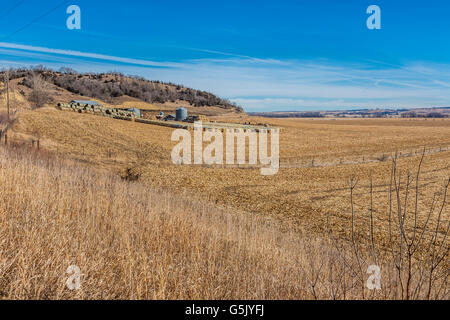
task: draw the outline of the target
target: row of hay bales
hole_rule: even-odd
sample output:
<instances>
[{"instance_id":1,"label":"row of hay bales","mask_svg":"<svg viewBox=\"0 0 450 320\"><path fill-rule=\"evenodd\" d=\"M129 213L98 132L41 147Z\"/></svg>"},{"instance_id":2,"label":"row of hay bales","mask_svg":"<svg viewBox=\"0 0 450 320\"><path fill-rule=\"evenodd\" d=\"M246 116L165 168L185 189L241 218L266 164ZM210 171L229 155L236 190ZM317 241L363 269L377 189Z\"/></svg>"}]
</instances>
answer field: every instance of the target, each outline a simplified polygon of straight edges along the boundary
<instances>
[{"instance_id":1,"label":"row of hay bales","mask_svg":"<svg viewBox=\"0 0 450 320\"><path fill-rule=\"evenodd\" d=\"M174 128L187 129L194 129L193 121L203 121L203 131L210 130L208 131L217 130L224 132L227 130L234 130L253 131L258 132L262 129L269 129L267 128L259 128L251 126L242 126L235 124L228 124L208 123L208 118L202 115L190 116L187 122L163 121L161 120L147 119L140 117L132 111L116 108L110 108L97 104L88 104L74 102L70 103L58 103L58 107L62 110L98 115L111 118L138 122Z\"/></svg>"},{"instance_id":2,"label":"row of hay bales","mask_svg":"<svg viewBox=\"0 0 450 320\"><path fill-rule=\"evenodd\" d=\"M189 129L191 126L187 124L181 123L165 122L167 121L156 120L139 118L134 121L138 122L143 123L156 125L174 128L187 129Z\"/></svg>"},{"instance_id":3,"label":"row of hay bales","mask_svg":"<svg viewBox=\"0 0 450 320\"><path fill-rule=\"evenodd\" d=\"M118 118L130 120L137 118L137 116L134 112L117 108L110 108L99 105L95 105L75 103L58 103L58 107L62 109L62 110L78 112L79 113L85 113L98 115L113 118Z\"/></svg>"},{"instance_id":4,"label":"row of hay bales","mask_svg":"<svg viewBox=\"0 0 450 320\"><path fill-rule=\"evenodd\" d=\"M163 121L155 120L144 119L137 116L134 112L126 110L115 108L110 108L99 105L84 104L76 103L58 103L58 107L62 110L78 112L79 113L85 113L103 116L112 118L117 119L126 120L130 120L143 123L170 127L177 128L188 129L188 124L179 124L171 123Z\"/></svg>"}]
</instances>

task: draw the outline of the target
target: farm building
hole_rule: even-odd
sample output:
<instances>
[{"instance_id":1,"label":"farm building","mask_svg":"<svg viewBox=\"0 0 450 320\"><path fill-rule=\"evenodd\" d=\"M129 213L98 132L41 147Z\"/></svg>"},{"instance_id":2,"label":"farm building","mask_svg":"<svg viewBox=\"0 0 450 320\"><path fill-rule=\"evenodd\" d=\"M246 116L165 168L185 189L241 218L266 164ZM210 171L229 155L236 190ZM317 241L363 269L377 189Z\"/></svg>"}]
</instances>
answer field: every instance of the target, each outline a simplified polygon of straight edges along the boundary
<instances>
[{"instance_id":1,"label":"farm building","mask_svg":"<svg viewBox=\"0 0 450 320\"><path fill-rule=\"evenodd\" d=\"M174 120L176 119L175 115L171 114L166 115L163 119L165 121L169 121Z\"/></svg>"},{"instance_id":2,"label":"farm building","mask_svg":"<svg viewBox=\"0 0 450 320\"><path fill-rule=\"evenodd\" d=\"M182 121L186 120L188 116L186 108L177 108L176 111L176 121Z\"/></svg>"},{"instance_id":3,"label":"farm building","mask_svg":"<svg viewBox=\"0 0 450 320\"><path fill-rule=\"evenodd\" d=\"M69 103L72 104L87 105L100 106L100 104L99 103L95 101L81 100L73 100Z\"/></svg>"},{"instance_id":4,"label":"farm building","mask_svg":"<svg viewBox=\"0 0 450 320\"><path fill-rule=\"evenodd\" d=\"M159 120L164 118L164 112L160 112L159 115L156 115L156 119L160 119Z\"/></svg>"},{"instance_id":5,"label":"farm building","mask_svg":"<svg viewBox=\"0 0 450 320\"><path fill-rule=\"evenodd\" d=\"M126 110L132 112L137 116L135 117L141 117L142 115L141 110L134 107Z\"/></svg>"}]
</instances>

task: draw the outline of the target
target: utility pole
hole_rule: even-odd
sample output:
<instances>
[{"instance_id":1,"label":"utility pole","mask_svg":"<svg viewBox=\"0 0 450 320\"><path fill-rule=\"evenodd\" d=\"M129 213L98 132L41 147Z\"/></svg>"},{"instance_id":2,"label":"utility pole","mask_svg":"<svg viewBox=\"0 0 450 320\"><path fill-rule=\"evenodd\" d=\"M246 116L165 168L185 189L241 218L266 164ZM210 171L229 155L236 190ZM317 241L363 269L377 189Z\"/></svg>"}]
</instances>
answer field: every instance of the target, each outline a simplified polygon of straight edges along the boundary
<instances>
[{"instance_id":1,"label":"utility pole","mask_svg":"<svg viewBox=\"0 0 450 320\"><path fill-rule=\"evenodd\" d=\"M16 95L15 90L16 92L16 87L15 84L12 88L13 100L13 117L17 111Z\"/></svg>"},{"instance_id":2,"label":"utility pole","mask_svg":"<svg viewBox=\"0 0 450 320\"><path fill-rule=\"evenodd\" d=\"M6 70L5 75L5 79L7 94L7 118L9 124L10 118L10 106L9 89L9 72L10 71Z\"/></svg>"}]
</instances>

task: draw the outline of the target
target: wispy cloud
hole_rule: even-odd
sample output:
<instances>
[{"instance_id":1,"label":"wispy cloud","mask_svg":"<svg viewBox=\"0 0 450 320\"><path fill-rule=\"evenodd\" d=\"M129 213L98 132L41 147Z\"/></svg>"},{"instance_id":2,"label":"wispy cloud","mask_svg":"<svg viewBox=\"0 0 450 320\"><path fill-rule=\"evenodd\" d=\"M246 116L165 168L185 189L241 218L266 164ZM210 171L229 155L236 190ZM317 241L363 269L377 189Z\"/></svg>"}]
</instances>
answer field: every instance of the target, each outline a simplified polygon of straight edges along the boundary
<instances>
[{"instance_id":1,"label":"wispy cloud","mask_svg":"<svg viewBox=\"0 0 450 320\"><path fill-rule=\"evenodd\" d=\"M243 55L232 53L220 51L204 49L194 48L188 48L184 47L183 49L207 53L216 54L220 55L233 57L238 58L242 58L246 60L246 61L250 61L269 64L281 64L283 63L279 60L275 59L265 59Z\"/></svg>"},{"instance_id":2,"label":"wispy cloud","mask_svg":"<svg viewBox=\"0 0 450 320\"><path fill-rule=\"evenodd\" d=\"M28 51L44 53L78 57L84 58L95 59L106 61L110 61L128 64L138 65L142 66L159 67L179 67L180 64L172 62L173 63L158 62L146 60L127 58L101 54L84 52L71 50L57 49L35 46L25 45L10 43L0 42L0 48L6 48L15 49Z\"/></svg>"},{"instance_id":3,"label":"wispy cloud","mask_svg":"<svg viewBox=\"0 0 450 320\"><path fill-rule=\"evenodd\" d=\"M211 50L202 50L217 56L207 59L193 59L180 62L162 62L130 58L101 54L0 42L0 57L4 56L2 65L8 65L8 60L16 66L21 63L26 66L42 62L51 67L69 66L81 71L104 72L112 70L141 75L147 78L179 83L202 90L210 91L243 105L248 110L274 110L339 109L375 107L417 107L450 105L450 66L423 62L412 62L401 65L394 65L377 61L369 61L362 63L346 63L321 60L292 60L260 59L244 55L234 54Z\"/></svg>"}]
</instances>

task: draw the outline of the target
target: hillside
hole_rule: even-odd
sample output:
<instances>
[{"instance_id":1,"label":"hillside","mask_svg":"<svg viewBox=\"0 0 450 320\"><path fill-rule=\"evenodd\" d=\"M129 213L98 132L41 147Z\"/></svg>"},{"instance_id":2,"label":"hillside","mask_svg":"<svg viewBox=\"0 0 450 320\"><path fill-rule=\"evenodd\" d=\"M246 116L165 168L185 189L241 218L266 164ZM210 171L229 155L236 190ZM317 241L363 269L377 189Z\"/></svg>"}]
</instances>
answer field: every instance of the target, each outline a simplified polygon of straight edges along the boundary
<instances>
[{"instance_id":1,"label":"hillside","mask_svg":"<svg viewBox=\"0 0 450 320\"><path fill-rule=\"evenodd\" d=\"M63 69L59 71L39 67L31 69L13 69L8 72L12 89L16 88L19 95L29 102L29 107L40 107L47 104L53 105L59 102L68 102L73 99L96 100L106 105L121 106L119 105L133 106L148 110L157 109L163 111L170 111L181 106L185 107L196 113L210 115L230 113L243 113L243 109L230 101L222 99L208 92L193 89L171 83L165 83L158 81L150 81L140 77L128 76L118 73L104 73L100 74L88 73L82 74L70 69ZM0 75L2 81L5 76L5 70Z\"/></svg>"}]
</instances>

